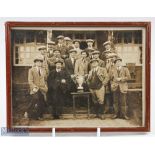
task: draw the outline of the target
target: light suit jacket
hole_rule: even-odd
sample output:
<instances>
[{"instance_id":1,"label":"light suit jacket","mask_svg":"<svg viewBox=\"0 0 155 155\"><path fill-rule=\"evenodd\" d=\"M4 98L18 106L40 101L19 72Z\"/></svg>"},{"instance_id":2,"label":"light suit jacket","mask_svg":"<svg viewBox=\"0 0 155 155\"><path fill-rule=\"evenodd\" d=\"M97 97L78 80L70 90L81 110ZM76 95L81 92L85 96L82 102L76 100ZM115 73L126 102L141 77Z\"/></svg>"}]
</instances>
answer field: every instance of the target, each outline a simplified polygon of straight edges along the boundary
<instances>
[{"instance_id":1,"label":"light suit jacket","mask_svg":"<svg viewBox=\"0 0 155 155\"><path fill-rule=\"evenodd\" d=\"M47 79L47 73L45 69L43 68L41 68L41 75L39 75L39 71L38 71L37 67L33 66L35 67L30 68L28 74L28 81L30 88L30 94L31 94L35 93L33 92L33 88L37 87L38 89L39 87L40 91L46 93L48 89L47 86L47 81L46 83Z\"/></svg>"},{"instance_id":2,"label":"light suit jacket","mask_svg":"<svg viewBox=\"0 0 155 155\"><path fill-rule=\"evenodd\" d=\"M80 75L85 76L83 75L88 74L88 71L89 59L85 59L85 60L84 62L82 58L81 58L77 60L75 64L75 68L74 71L75 75Z\"/></svg>"},{"instance_id":3,"label":"light suit jacket","mask_svg":"<svg viewBox=\"0 0 155 155\"><path fill-rule=\"evenodd\" d=\"M114 66L110 71L109 73L110 77L111 89L112 91L116 91L119 86L121 92L123 93L127 93L128 87L127 81L131 78L130 75L129 71L127 67L121 67L119 74L118 73L116 66ZM116 79L118 78L121 78L121 81L118 82Z\"/></svg>"}]
</instances>

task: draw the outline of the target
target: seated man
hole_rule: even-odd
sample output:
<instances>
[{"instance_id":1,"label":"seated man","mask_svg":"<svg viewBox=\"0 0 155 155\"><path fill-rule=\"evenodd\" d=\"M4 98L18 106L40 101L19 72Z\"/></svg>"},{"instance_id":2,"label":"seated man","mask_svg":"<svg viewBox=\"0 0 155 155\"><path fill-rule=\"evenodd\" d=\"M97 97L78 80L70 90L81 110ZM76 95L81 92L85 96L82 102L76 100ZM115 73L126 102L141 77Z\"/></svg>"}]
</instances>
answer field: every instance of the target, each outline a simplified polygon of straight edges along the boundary
<instances>
[{"instance_id":1,"label":"seated man","mask_svg":"<svg viewBox=\"0 0 155 155\"><path fill-rule=\"evenodd\" d=\"M127 82L130 78L130 74L128 68L122 66L122 59L118 57L115 61L114 60L115 66L111 69L110 73L110 77L111 89L113 93L114 105L114 109L115 113L113 117L114 119L116 118L120 118L129 119L127 115L127 109L128 107L126 103L126 96L128 88L128 86Z\"/></svg>"},{"instance_id":2,"label":"seated man","mask_svg":"<svg viewBox=\"0 0 155 155\"><path fill-rule=\"evenodd\" d=\"M104 101L105 89L105 85L107 84L109 77L108 79L108 75L106 69L99 66L99 61L96 59L92 59L90 62L92 66L92 68L88 75L87 83L91 93L92 93L92 101L93 99L95 113L97 118L104 119L104 109L105 111L104 106L105 106Z\"/></svg>"},{"instance_id":3,"label":"seated man","mask_svg":"<svg viewBox=\"0 0 155 155\"><path fill-rule=\"evenodd\" d=\"M49 101L52 105L52 112L54 119L59 119L61 117L64 103L65 99L65 95L67 90L68 90L68 85L70 77L68 75L66 71L62 69L63 62L60 60L58 60L55 62L56 68L50 72L48 79L48 92L49 98L48 96Z\"/></svg>"},{"instance_id":4,"label":"seated man","mask_svg":"<svg viewBox=\"0 0 155 155\"><path fill-rule=\"evenodd\" d=\"M48 90L46 82L47 77L47 73L45 69L44 67L43 69L43 57L40 55L41 56L37 56L34 60L35 65L30 69L29 68L28 78L28 82L30 86L30 94L32 98L29 106L28 111L29 118L40 119L42 118L43 114L44 106L45 108L46 96L47 90Z\"/></svg>"}]
</instances>

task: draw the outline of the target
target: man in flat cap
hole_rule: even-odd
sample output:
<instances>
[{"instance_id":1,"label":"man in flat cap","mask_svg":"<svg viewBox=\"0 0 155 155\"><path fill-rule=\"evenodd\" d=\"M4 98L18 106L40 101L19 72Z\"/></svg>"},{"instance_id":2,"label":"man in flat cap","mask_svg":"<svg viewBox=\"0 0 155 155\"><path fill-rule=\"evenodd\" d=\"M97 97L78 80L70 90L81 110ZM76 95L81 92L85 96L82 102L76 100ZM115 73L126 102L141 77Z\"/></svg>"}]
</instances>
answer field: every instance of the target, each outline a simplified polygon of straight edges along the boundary
<instances>
[{"instance_id":1,"label":"man in flat cap","mask_svg":"<svg viewBox=\"0 0 155 155\"><path fill-rule=\"evenodd\" d=\"M77 51L75 49L71 49L69 52L69 58L65 59L65 69L66 71L69 75L71 79L70 83L69 84L70 89L67 95L68 96L67 98L68 106L71 106L72 104L72 99L70 93L71 92L75 92L76 90L76 78L74 73L76 60L76 55Z\"/></svg>"},{"instance_id":2,"label":"man in flat cap","mask_svg":"<svg viewBox=\"0 0 155 155\"><path fill-rule=\"evenodd\" d=\"M55 48L55 42L54 41L50 41L49 43L48 41L48 48L49 58L53 56L53 51Z\"/></svg>"},{"instance_id":3,"label":"man in flat cap","mask_svg":"<svg viewBox=\"0 0 155 155\"><path fill-rule=\"evenodd\" d=\"M100 51L96 50L95 49L92 53L92 59L97 59L99 64L99 66L104 68L105 66L105 62L99 58L100 54ZM91 66L90 67L91 69Z\"/></svg>"},{"instance_id":4,"label":"man in flat cap","mask_svg":"<svg viewBox=\"0 0 155 155\"><path fill-rule=\"evenodd\" d=\"M67 48L64 43L64 36L60 35L57 37L57 40L58 42L55 48L59 50L60 50L61 56L63 59L67 58L68 56L67 52Z\"/></svg>"},{"instance_id":5,"label":"man in flat cap","mask_svg":"<svg viewBox=\"0 0 155 155\"><path fill-rule=\"evenodd\" d=\"M39 55L35 57L34 61L34 65L33 67L29 69L28 78L28 82L30 87L30 91L31 99L30 104L28 110L28 114L30 118L37 119L41 119L43 116L44 108L46 104L46 94L48 89L47 86L47 74L45 68L43 68L43 56L41 55Z\"/></svg>"},{"instance_id":6,"label":"man in flat cap","mask_svg":"<svg viewBox=\"0 0 155 155\"><path fill-rule=\"evenodd\" d=\"M73 41L74 48L77 52L76 56L77 54L76 58L78 59L81 58L81 53L82 49L80 49L80 40L77 39Z\"/></svg>"},{"instance_id":7,"label":"man in flat cap","mask_svg":"<svg viewBox=\"0 0 155 155\"><path fill-rule=\"evenodd\" d=\"M63 107L66 100L65 99L66 93L68 89L69 85L68 85L70 77L64 69L62 69L63 63L63 61L59 60L58 59L55 63L56 68L50 72L49 76L48 77L48 96L49 102L52 106L52 114L54 119L60 119L62 117Z\"/></svg>"},{"instance_id":8,"label":"man in flat cap","mask_svg":"<svg viewBox=\"0 0 155 155\"><path fill-rule=\"evenodd\" d=\"M94 50L93 43L94 45L94 40L92 39L87 39L86 42L88 47L85 49L88 53L89 55L90 60L92 57L92 53Z\"/></svg>"},{"instance_id":9,"label":"man in flat cap","mask_svg":"<svg viewBox=\"0 0 155 155\"><path fill-rule=\"evenodd\" d=\"M81 58L77 59L75 64L75 68L74 72L76 76L80 76L78 75L83 76L84 76L88 74L88 69L90 60L88 56L88 53L84 50L82 50L81 53Z\"/></svg>"},{"instance_id":10,"label":"man in flat cap","mask_svg":"<svg viewBox=\"0 0 155 155\"><path fill-rule=\"evenodd\" d=\"M74 72L76 59L76 55L77 51L75 49L71 49L69 52L69 59L68 57L65 61L65 68L67 72L71 77L72 79L74 76Z\"/></svg>"},{"instance_id":11,"label":"man in flat cap","mask_svg":"<svg viewBox=\"0 0 155 155\"><path fill-rule=\"evenodd\" d=\"M115 113L113 117L114 119L117 118L129 119L127 115L128 106L127 105L126 101L126 97L128 89L128 86L127 81L131 78L130 75L129 71L127 67L123 67L122 64L122 59L120 57L116 57L118 58L114 61L115 65L111 70L110 73L110 77L111 89L113 93L114 105L114 111Z\"/></svg>"},{"instance_id":12,"label":"man in flat cap","mask_svg":"<svg viewBox=\"0 0 155 155\"><path fill-rule=\"evenodd\" d=\"M53 71L51 70L55 69L55 63L57 60L61 60L63 63L62 67L63 67L64 69L65 65L64 59L61 58L60 50L56 49L54 49L53 52L53 56L48 59L48 61L49 71Z\"/></svg>"},{"instance_id":13,"label":"man in flat cap","mask_svg":"<svg viewBox=\"0 0 155 155\"><path fill-rule=\"evenodd\" d=\"M48 61L47 63L48 58L48 54L46 46L42 46L38 48L38 49L43 57L43 65L42 65L45 70L46 70L46 71L48 75L49 70L48 69Z\"/></svg>"},{"instance_id":14,"label":"man in flat cap","mask_svg":"<svg viewBox=\"0 0 155 155\"><path fill-rule=\"evenodd\" d=\"M105 85L107 84L108 80L108 75L106 69L99 66L99 61L97 59L93 59L90 61L92 68L89 73L88 75L88 79L87 80L88 86L92 95L92 99L94 104L94 110L97 118L104 119L104 112L105 108L104 110L105 105L104 101L105 89Z\"/></svg>"},{"instance_id":15,"label":"man in flat cap","mask_svg":"<svg viewBox=\"0 0 155 155\"><path fill-rule=\"evenodd\" d=\"M103 47L106 49L101 53L101 56L100 56L102 60L106 61L106 57L108 57L112 55L113 56L117 56L117 54L115 50L114 51L114 46L112 42L111 41L107 41L103 43Z\"/></svg>"}]
</instances>

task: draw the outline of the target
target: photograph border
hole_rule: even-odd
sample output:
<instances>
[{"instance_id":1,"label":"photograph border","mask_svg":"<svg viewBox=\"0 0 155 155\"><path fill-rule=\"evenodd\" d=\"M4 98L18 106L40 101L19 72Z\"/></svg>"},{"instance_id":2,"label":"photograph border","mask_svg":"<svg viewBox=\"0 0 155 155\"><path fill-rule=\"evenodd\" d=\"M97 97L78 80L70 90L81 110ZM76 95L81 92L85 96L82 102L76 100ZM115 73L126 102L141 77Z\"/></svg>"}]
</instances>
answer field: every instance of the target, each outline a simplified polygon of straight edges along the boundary
<instances>
[{"instance_id":1,"label":"photograph border","mask_svg":"<svg viewBox=\"0 0 155 155\"><path fill-rule=\"evenodd\" d=\"M118 128L112 127L104 127L106 128L101 127L101 132L149 132L150 130L150 63L151 51L150 53L151 47L151 22L6 22L5 26L6 28L6 93L7 109L6 113L7 117L7 128L13 128L11 122L12 117L11 108L12 110L11 101L11 77L12 79L11 72L11 29L14 27L141 27L145 28L146 32L146 42L145 65L145 105L146 103L145 112L145 126L143 127L116 127ZM84 128L77 128L68 127L66 128L56 128L55 131L58 132L95 132L97 131L97 127L89 128L88 127ZM26 128L31 132L52 132L52 128Z\"/></svg>"}]
</instances>

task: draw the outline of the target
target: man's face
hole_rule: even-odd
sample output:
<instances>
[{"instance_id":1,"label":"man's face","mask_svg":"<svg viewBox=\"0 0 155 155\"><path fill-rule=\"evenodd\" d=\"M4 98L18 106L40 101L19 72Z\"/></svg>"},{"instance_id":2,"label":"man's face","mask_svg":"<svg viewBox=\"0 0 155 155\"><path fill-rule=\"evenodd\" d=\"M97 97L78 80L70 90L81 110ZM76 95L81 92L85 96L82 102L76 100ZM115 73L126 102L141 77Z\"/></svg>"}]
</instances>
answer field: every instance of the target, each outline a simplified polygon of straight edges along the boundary
<instances>
[{"instance_id":1,"label":"man's face","mask_svg":"<svg viewBox=\"0 0 155 155\"><path fill-rule=\"evenodd\" d=\"M63 39L61 37L59 40L58 38L58 43L61 44L63 43Z\"/></svg>"},{"instance_id":2,"label":"man's face","mask_svg":"<svg viewBox=\"0 0 155 155\"><path fill-rule=\"evenodd\" d=\"M61 69L62 65L61 63L56 63L56 67L57 69Z\"/></svg>"},{"instance_id":3,"label":"man's face","mask_svg":"<svg viewBox=\"0 0 155 155\"><path fill-rule=\"evenodd\" d=\"M81 54L82 58L86 58L87 56L88 55L84 52Z\"/></svg>"},{"instance_id":4,"label":"man's face","mask_svg":"<svg viewBox=\"0 0 155 155\"><path fill-rule=\"evenodd\" d=\"M105 46L106 50L109 50L111 47L112 46L108 44Z\"/></svg>"},{"instance_id":5,"label":"man's face","mask_svg":"<svg viewBox=\"0 0 155 155\"><path fill-rule=\"evenodd\" d=\"M42 67L42 64L43 62L39 60L38 59L35 63L36 66L38 67Z\"/></svg>"},{"instance_id":6,"label":"man's face","mask_svg":"<svg viewBox=\"0 0 155 155\"><path fill-rule=\"evenodd\" d=\"M54 51L53 55L56 57L60 57L60 52L58 51Z\"/></svg>"},{"instance_id":7,"label":"man's face","mask_svg":"<svg viewBox=\"0 0 155 155\"><path fill-rule=\"evenodd\" d=\"M117 68L118 67L122 66L122 61L121 60L117 60L116 63Z\"/></svg>"},{"instance_id":8,"label":"man's face","mask_svg":"<svg viewBox=\"0 0 155 155\"><path fill-rule=\"evenodd\" d=\"M70 52L70 57L73 58L77 57L76 56L76 52L72 52L71 54Z\"/></svg>"},{"instance_id":9,"label":"man's face","mask_svg":"<svg viewBox=\"0 0 155 155\"><path fill-rule=\"evenodd\" d=\"M93 46L93 42L87 42L88 47L92 47Z\"/></svg>"},{"instance_id":10,"label":"man's face","mask_svg":"<svg viewBox=\"0 0 155 155\"><path fill-rule=\"evenodd\" d=\"M79 42L75 42L74 44L75 48L79 48L80 45Z\"/></svg>"},{"instance_id":11,"label":"man's face","mask_svg":"<svg viewBox=\"0 0 155 155\"><path fill-rule=\"evenodd\" d=\"M93 57L94 58L96 59L99 58L99 54L94 54Z\"/></svg>"},{"instance_id":12,"label":"man's face","mask_svg":"<svg viewBox=\"0 0 155 155\"><path fill-rule=\"evenodd\" d=\"M97 61L93 61L95 62L92 62L92 68L94 68L98 66L98 62Z\"/></svg>"}]
</instances>

